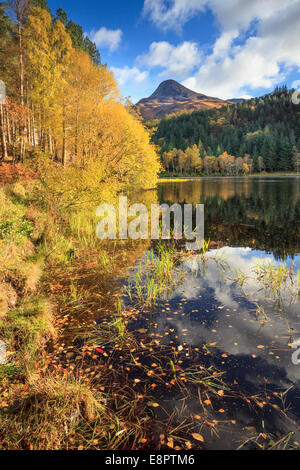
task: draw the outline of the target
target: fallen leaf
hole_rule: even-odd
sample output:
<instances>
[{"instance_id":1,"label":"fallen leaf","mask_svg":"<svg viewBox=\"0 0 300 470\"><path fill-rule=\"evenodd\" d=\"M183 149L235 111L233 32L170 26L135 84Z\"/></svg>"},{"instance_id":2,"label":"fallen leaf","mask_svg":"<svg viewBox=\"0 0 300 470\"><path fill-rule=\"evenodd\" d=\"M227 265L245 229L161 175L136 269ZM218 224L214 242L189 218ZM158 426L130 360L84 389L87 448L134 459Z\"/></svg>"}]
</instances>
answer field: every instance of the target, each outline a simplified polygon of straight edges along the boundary
<instances>
[{"instance_id":1,"label":"fallen leaf","mask_svg":"<svg viewBox=\"0 0 300 470\"><path fill-rule=\"evenodd\" d=\"M148 402L147 405L152 407L156 408L160 406L158 403L154 402Z\"/></svg>"},{"instance_id":2,"label":"fallen leaf","mask_svg":"<svg viewBox=\"0 0 300 470\"><path fill-rule=\"evenodd\" d=\"M204 439L202 435L197 433L193 433L192 436L195 440L202 442L204 442Z\"/></svg>"}]
</instances>

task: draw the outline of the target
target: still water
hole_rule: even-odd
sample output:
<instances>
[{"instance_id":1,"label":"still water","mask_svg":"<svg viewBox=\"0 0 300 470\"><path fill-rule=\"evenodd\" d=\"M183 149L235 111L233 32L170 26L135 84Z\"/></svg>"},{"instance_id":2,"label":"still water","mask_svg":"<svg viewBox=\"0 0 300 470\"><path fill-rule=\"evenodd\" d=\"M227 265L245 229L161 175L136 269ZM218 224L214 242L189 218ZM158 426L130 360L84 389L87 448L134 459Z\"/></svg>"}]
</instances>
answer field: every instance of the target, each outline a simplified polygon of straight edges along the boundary
<instances>
[{"instance_id":1,"label":"still water","mask_svg":"<svg viewBox=\"0 0 300 470\"><path fill-rule=\"evenodd\" d=\"M184 273L159 302L151 316L147 313L142 313L129 326L132 330L143 327L147 328L148 334L157 336L164 345L182 349L182 367L200 363L206 367L213 366L224 373L225 382L240 392L229 393L206 406L197 398L184 399L184 411L178 418L178 423L198 414L207 414L208 426L202 423L200 431L205 440L204 447L208 449L234 449L249 439L244 448L259 448L262 441L269 439L271 443L285 437L290 432L294 433L290 441L299 442L300 436L298 426L300 414L300 364L295 363L297 349L296 345L300 337L300 306L297 280L300 267L300 180L296 178L211 178L182 182L161 183L158 188L159 203L205 204L205 239L211 241L212 248L204 258L198 254L187 255L181 259L179 269ZM171 395L159 390L156 397L161 406L170 411L178 406L183 397L178 392ZM147 253L136 266L134 271L142 269ZM274 274L266 278L265 270ZM246 397L258 397L254 402Z\"/></svg>"}]
</instances>

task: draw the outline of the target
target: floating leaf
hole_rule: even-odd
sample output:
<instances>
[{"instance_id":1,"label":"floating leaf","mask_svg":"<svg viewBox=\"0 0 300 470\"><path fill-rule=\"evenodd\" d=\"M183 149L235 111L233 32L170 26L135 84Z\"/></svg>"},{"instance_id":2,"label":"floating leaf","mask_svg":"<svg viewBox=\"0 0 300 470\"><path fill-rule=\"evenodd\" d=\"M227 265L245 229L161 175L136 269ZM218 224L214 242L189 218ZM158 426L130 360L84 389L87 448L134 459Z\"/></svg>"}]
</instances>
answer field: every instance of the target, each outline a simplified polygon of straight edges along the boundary
<instances>
[{"instance_id":1,"label":"floating leaf","mask_svg":"<svg viewBox=\"0 0 300 470\"><path fill-rule=\"evenodd\" d=\"M160 406L158 403L154 402L148 402L147 405L152 407L156 408Z\"/></svg>"},{"instance_id":2,"label":"floating leaf","mask_svg":"<svg viewBox=\"0 0 300 470\"><path fill-rule=\"evenodd\" d=\"M174 443L173 439L169 438L167 444L168 447L173 448L174 448Z\"/></svg>"},{"instance_id":3,"label":"floating leaf","mask_svg":"<svg viewBox=\"0 0 300 470\"><path fill-rule=\"evenodd\" d=\"M95 348L95 349L98 353L102 354L105 352L100 348Z\"/></svg>"},{"instance_id":4,"label":"floating leaf","mask_svg":"<svg viewBox=\"0 0 300 470\"><path fill-rule=\"evenodd\" d=\"M204 439L202 435L198 433L193 433L192 436L195 440L202 442L204 442Z\"/></svg>"}]
</instances>

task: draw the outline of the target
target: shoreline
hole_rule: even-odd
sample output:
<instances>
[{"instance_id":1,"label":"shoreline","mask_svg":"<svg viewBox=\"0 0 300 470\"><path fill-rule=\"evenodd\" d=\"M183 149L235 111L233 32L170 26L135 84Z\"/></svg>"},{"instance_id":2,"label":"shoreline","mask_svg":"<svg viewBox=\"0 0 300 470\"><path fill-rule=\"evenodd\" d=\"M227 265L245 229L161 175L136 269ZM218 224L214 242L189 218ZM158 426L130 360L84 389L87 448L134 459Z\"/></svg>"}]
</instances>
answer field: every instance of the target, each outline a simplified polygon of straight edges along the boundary
<instances>
[{"instance_id":1,"label":"shoreline","mask_svg":"<svg viewBox=\"0 0 300 470\"><path fill-rule=\"evenodd\" d=\"M249 175L228 175L224 176L216 175L194 176L164 176L158 178L158 183L168 182L181 181L183 182L196 180L213 179L235 179L264 178L292 178L290 177L296 178L300 178L300 174L294 173L272 173L260 174L256 173Z\"/></svg>"}]
</instances>

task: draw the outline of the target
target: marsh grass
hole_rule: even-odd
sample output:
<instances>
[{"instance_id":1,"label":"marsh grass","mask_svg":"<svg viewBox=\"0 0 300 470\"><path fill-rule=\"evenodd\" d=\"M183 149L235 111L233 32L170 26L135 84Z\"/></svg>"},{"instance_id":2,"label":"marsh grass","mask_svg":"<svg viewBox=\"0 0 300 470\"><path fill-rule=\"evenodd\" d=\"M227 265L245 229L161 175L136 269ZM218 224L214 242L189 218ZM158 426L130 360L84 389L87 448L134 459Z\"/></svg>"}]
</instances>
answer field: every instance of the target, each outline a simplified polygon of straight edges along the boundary
<instances>
[{"instance_id":1,"label":"marsh grass","mask_svg":"<svg viewBox=\"0 0 300 470\"><path fill-rule=\"evenodd\" d=\"M257 261L248 273L244 273L241 269L231 270L229 263L227 270L226 279L235 283L240 286L244 295L247 296L246 292L250 285L252 291L254 284L256 294L259 294L262 299L260 303L254 302L257 308L255 314L257 321L261 316L264 322L270 320L270 316L266 312L270 307L270 303L272 303L272 309L274 309L282 315L289 307L299 301L300 287L300 275L298 270L297 274L294 269L294 262L289 267L286 261L279 265L270 260L262 259Z\"/></svg>"},{"instance_id":2,"label":"marsh grass","mask_svg":"<svg viewBox=\"0 0 300 470\"><path fill-rule=\"evenodd\" d=\"M115 316L115 318L104 325L97 325L78 335L78 339L83 339L84 343L88 345L101 345L98 347L119 347L127 349L131 346L134 347L136 344L134 337L127 329L124 319L120 316Z\"/></svg>"},{"instance_id":3,"label":"marsh grass","mask_svg":"<svg viewBox=\"0 0 300 470\"><path fill-rule=\"evenodd\" d=\"M9 350L15 352L17 362L22 365L24 374L30 371L35 371L35 364L48 341L55 339L57 333L54 326L53 307L47 299L36 295L35 297L27 298L21 302L19 307L8 312L6 318L0 321L0 339L5 342Z\"/></svg>"},{"instance_id":4,"label":"marsh grass","mask_svg":"<svg viewBox=\"0 0 300 470\"><path fill-rule=\"evenodd\" d=\"M275 266L273 262L263 260L256 263L256 265L254 268L254 272L259 283L261 283L265 290L271 292L275 298L279 298L281 294L282 289L288 290L292 293L295 287L298 295L299 281L295 275L294 270L294 262L289 268L286 263L280 266Z\"/></svg>"},{"instance_id":5,"label":"marsh grass","mask_svg":"<svg viewBox=\"0 0 300 470\"><path fill-rule=\"evenodd\" d=\"M25 449L48 450L73 449L99 449L138 448L147 428L148 418L137 412L137 406L125 391L115 396L93 390L93 383L78 377L57 376L47 376L29 385L23 393L21 399L19 390L15 389L8 398L2 417L0 432L0 449Z\"/></svg>"},{"instance_id":6,"label":"marsh grass","mask_svg":"<svg viewBox=\"0 0 300 470\"><path fill-rule=\"evenodd\" d=\"M133 300L140 308L150 308L156 305L160 299L164 298L172 288L182 277L183 273L178 265L178 257L173 244L165 244L161 242L157 245L156 250L152 249L146 254L139 267L130 278L125 289L126 293L131 301Z\"/></svg>"}]
</instances>

